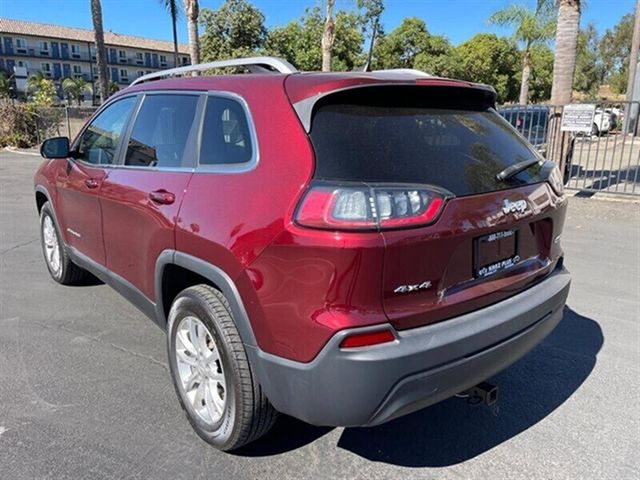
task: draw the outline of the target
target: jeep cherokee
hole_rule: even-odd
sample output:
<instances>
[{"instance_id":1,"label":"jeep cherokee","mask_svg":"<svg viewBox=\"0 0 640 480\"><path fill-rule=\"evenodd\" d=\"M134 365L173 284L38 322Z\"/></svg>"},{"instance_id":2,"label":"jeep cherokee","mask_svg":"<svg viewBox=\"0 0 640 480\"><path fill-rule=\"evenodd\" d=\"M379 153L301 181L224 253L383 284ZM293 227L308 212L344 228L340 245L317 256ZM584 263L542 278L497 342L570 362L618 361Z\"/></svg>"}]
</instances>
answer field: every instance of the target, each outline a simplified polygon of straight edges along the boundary
<instances>
[{"instance_id":1,"label":"jeep cherokee","mask_svg":"<svg viewBox=\"0 0 640 480\"><path fill-rule=\"evenodd\" d=\"M42 248L50 275L60 284L74 284L89 272L114 288L166 331L170 370L179 400L193 428L205 440L223 451L238 448L268 432L279 411L318 426L375 426L465 391L512 364L539 343L560 322L570 283L560 243L567 202L558 168L544 158L495 111L496 92L485 85L434 77L412 70L348 73L300 73L284 61L269 56L192 66L147 75L107 100L73 142L61 137L46 140L40 149L45 160L35 175L35 198L40 217ZM253 73L178 78L182 73L241 65Z\"/></svg>"}]
</instances>

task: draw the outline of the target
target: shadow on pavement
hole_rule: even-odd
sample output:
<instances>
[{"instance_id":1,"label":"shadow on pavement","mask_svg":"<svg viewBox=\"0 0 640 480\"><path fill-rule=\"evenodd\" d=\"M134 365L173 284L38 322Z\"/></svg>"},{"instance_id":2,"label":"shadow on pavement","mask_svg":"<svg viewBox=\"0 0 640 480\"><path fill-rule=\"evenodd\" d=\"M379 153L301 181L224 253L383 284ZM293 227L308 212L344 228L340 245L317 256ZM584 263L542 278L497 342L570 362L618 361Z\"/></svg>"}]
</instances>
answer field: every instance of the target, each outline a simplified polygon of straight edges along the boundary
<instances>
[{"instance_id":1,"label":"shadow on pavement","mask_svg":"<svg viewBox=\"0 0 640 480\"><path fill-rule=\"evenodd\" d=\"M377 427L345 429L339 439L338 446L370 460L408 467L442 467L464 462L493 448L533 426L563 404L581 385L591 373L604 340L601 328L596 321L578 314L565 306L564 318L543 343L511 367L489 380L498 386L500 391L499 408L497 415L487 408L469 406L464 399L452 398L431 407ZM312 442L329 432L331 428L314 427L288 417L282 417L268 435L235 453L244 456L266 456L287 452Z\"/></svg>"}]
</instances>

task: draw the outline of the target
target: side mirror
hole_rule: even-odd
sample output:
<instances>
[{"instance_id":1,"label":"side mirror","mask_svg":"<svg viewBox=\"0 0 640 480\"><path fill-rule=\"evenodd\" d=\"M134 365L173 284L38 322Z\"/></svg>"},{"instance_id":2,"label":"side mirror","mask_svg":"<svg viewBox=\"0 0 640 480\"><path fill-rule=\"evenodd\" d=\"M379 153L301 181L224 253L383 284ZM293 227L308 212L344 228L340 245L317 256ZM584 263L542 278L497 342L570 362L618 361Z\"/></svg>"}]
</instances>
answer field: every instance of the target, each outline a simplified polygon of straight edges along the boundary
<instances>
[{"instance_id":1,"label":"side mirror","mask_svg":"<svg viewBox=\"0 0 640 480\"><path fill-rule=\"evenodd\" d=\"M41 157L53 159L58 158L65 158L69 157L69 150L70 146L68 137L56 137L45 140L42 144L40 150Z\"/></svg>"}]
</instances>

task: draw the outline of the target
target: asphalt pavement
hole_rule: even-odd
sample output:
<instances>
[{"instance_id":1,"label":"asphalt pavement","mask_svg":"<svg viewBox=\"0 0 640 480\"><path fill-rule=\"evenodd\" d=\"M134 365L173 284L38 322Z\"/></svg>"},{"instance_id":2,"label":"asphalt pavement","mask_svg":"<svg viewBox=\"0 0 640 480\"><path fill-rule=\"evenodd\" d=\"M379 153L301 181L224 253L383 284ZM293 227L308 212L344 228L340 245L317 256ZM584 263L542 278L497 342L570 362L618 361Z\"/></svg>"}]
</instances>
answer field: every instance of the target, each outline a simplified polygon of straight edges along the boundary
<instances>
[{"instance_id":1,"label":"asphalt pavement","mask_svg":"<svg viewBox=\"0 0 640 480\"><path fill-rule=\"evenodd\" d=\"M0 479L204 479L373 478L612 479L639 478L640 462L640 204L571 197L563 240L567 266L573 274L573 284L563 321L542 344L516 364L490 380L500 388L499 411L468 406L463 399L454 398L382 426L367 429L319 428L282 416L271 433L254 444L232 454L218 452L202 441L191 429L178 404L168 372L164 333L117 293L101 283L67 288L50 280L40 250L32 175L41 160L38 156L1 151L0 156Z\"/></svg>"}]
</instances>

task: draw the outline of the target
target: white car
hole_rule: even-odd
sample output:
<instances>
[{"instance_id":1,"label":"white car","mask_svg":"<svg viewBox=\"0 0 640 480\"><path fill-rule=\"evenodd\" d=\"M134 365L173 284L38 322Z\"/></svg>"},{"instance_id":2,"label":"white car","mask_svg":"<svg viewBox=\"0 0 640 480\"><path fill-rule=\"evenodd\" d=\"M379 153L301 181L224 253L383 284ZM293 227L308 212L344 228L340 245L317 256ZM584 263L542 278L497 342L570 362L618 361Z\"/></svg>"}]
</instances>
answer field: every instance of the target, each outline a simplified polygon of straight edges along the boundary
<instances>
[{"instance_id":1,"label":"white car","mask_svg":"<svg viewBox=\"0 0 640 480\"><path fill-rule=\"evenodd\" d=\"M595 112L591 134L594 136L599 136L604 133L608 133L608 132L616 127L616 116L611 109L607 109L597 108Z\"/></svg>"}]
</instances>

